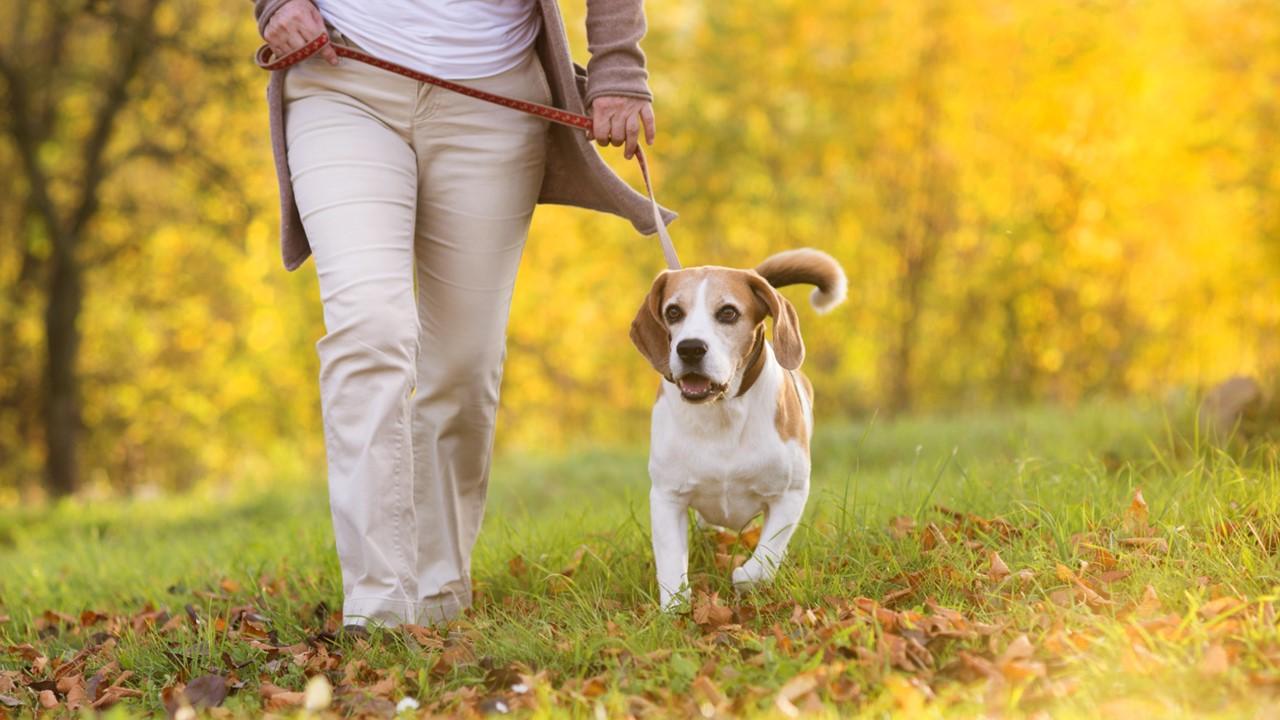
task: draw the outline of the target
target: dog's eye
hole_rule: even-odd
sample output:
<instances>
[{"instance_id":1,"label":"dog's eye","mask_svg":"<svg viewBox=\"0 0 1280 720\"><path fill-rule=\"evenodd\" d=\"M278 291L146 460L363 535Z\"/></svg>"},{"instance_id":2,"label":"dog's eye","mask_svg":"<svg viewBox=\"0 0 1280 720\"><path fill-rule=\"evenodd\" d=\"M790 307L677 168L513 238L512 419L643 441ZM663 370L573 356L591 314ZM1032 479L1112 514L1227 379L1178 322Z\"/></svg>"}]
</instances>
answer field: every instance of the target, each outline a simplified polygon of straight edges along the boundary
<instances>
[{"instance_id":1,"label":"dog's eye","mask_svg":"<svg viewBox=\"0 0 1280 720\"><path fill-rule=\"evenodd\" d=\"M668 323L676 323L683 319L684 313L682 309L675 305L670 305L665 312L665 317Z\"/></svg>"},{"instance_id":2,"label":"dog's eye","mask_svg":"<svg viewBox=\"0 0 1280 720\"><path fill-rule=\"evenodd\" d=\"M726 305L719 309L716 314L716 318L720 323L730 324L735 322L740 316L739 311L734 307L730 305Z\"/></svg>"}]
</instances>

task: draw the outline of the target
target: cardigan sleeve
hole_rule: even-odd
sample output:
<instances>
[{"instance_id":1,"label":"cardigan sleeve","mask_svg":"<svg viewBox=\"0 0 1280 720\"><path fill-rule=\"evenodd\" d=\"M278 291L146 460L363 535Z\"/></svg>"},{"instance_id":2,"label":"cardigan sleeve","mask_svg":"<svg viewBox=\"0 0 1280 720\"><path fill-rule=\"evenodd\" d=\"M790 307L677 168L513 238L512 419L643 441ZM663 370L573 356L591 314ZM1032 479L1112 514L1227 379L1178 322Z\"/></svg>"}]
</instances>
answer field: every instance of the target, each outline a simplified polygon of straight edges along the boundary
<instances>
[{"instance_id":1,"label":"cardigan sleeve","mask_svg":"<svg viewBox=\"0 0 1280 720\"><path fill-rule=\"evenodd\" d=\"M271 18L278 9L290 0L254 0L255 7L254 12L258 25L259 35L263 36L265 29Z\"/></svg>"},{"instance_id":2,"label":"cardigan sleeve","mask_svg":"<svg viewBox=\"0 0 1280 720\"><path fill-rule=\"evenodd\" d=\"M642 0L587 0L586 24L590 57L587 68L587 90L584 101L588 109L596 96L613 95L634 97L652 101L653 97L647 83L648 75L645 65L645 58L639 44L647 29Z\"/></svg>"}]
</instances>

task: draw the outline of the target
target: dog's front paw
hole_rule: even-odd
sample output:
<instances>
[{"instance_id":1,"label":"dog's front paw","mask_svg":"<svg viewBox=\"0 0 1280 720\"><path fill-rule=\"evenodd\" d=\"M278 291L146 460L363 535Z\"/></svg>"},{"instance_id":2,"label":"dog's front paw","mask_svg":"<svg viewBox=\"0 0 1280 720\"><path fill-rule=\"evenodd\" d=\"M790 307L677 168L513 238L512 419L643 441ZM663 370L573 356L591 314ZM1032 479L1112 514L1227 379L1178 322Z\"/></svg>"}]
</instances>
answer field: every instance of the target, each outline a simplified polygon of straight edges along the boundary
<instances>
[{"instance_id":1,"label":"dog's front paw","mask_svg":"<svg viewBox=\"0 0 1280 720\"><path fill-rule=\"evenodd\" d=\"M773 575L773 570L754 559L750 559L741 566L735 569L732 574L732 581L736 589L740 591L749 589L754 586L769 582Z\"/></svg>"}]
</instances>

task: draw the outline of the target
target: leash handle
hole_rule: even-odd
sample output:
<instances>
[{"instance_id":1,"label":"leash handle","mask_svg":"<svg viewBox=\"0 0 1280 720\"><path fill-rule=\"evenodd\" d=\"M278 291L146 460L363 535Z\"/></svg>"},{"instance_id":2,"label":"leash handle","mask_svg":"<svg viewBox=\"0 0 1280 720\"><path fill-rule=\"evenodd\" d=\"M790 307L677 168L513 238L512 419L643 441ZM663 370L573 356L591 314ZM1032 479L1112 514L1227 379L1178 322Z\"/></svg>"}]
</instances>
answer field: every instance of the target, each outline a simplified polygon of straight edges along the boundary
<instances>
[{"instance_id":1,"label":"leash handle","mask_svg":"<svg viewBox=\"0 0 1280 720\"><path fill-rule=\"evenodd\" d=\"M341 44L331 44L337 55L364 63L414 80L443 88L457 93L540 117L559 124L587 131L592 130L592 119L588 116L570 112L546 105L507 97L477 89L393 63ZM254 56L255 62L261 69L271 71L284 70L309 58L331 42L326 32L318 36L303 46L277 59L269 45L265 44L259 47ZM650 167L642 148L637 144L636 159L641 171L665 259L669 269L681 269L681 265L672 240L664 223L653 190Z\"/></svg>"}]
</instances>

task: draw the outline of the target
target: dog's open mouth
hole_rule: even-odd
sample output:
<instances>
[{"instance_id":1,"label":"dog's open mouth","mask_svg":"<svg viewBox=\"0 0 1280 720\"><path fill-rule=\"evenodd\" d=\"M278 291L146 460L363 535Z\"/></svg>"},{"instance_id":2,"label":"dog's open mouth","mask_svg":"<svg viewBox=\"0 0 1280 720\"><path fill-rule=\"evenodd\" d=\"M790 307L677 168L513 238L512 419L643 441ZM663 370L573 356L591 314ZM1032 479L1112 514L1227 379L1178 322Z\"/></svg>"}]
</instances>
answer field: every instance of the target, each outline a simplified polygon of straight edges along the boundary
<instances>
[{"instance_id":1,"label":"dog's open mouth","mask_svg":"<svg viewBox=\"0 0 1280 720\"><path fill-rule=\"evenodd\" d=\"M684 400L692 402L700 402L717 397L724 392L726 386L714 382L705 376L691 372L679 378L676 382Z\"/></svg>"}]
</instances>

